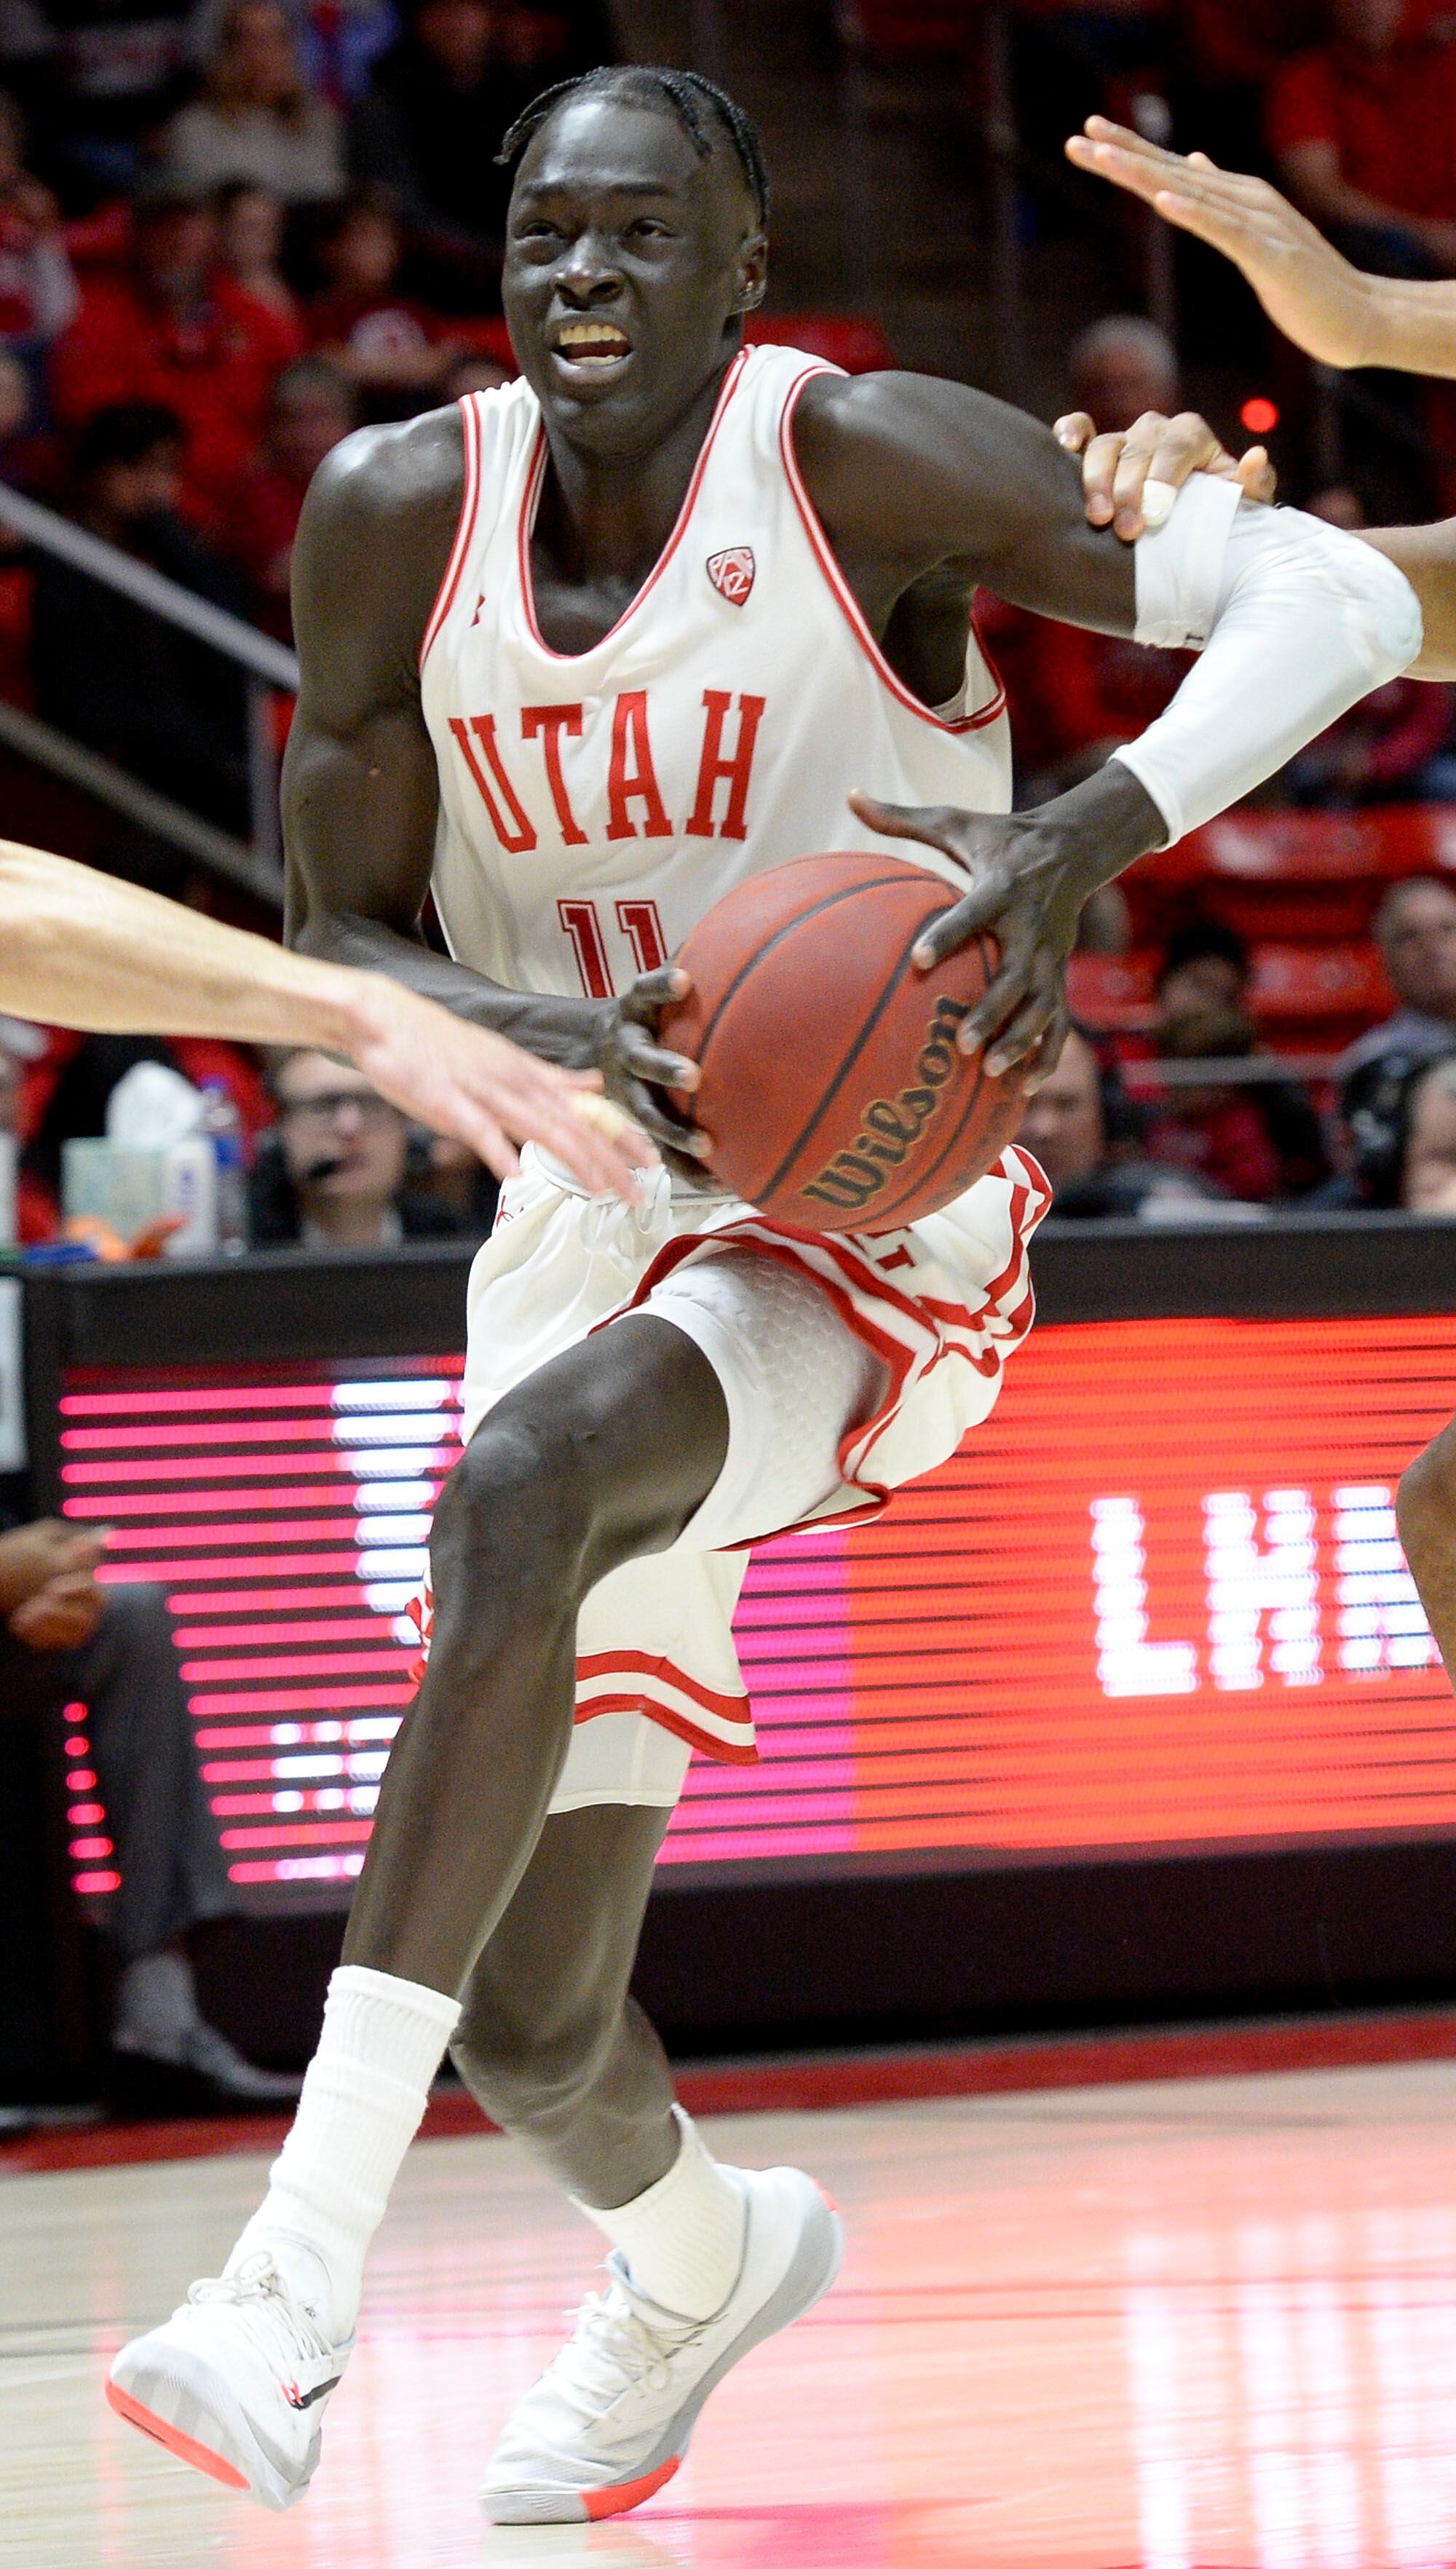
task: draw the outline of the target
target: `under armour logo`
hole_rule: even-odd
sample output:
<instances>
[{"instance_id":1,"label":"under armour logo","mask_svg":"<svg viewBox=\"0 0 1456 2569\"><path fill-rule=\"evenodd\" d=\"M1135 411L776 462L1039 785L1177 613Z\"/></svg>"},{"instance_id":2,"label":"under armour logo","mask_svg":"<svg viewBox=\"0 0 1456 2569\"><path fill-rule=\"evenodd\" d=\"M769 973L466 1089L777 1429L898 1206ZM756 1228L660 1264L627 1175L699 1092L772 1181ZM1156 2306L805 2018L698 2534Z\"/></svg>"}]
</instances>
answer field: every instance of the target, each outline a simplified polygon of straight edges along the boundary
<instances>
[{"instance_id":1,"label":"under armour logo","mask_svg":"<svg viewBox=\"0 0 1456 2569\"><path fill-rule=\"evenodd\" d=\"M737 546L719 551L707 558L707 573L715 589L730 603L740 606L746 602L754 583L755 573L755 559L751 547Z\"/></svg>"}]
</instances>

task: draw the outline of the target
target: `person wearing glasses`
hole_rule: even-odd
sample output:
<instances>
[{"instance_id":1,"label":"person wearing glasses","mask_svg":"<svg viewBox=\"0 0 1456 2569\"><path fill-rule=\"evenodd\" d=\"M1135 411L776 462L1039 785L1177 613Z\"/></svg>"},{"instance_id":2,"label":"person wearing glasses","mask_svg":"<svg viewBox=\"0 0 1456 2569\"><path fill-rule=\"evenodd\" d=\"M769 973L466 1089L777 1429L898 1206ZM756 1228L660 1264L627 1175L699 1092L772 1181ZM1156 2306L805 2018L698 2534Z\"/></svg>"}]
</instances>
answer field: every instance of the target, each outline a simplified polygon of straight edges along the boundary
<instances>
[{"instance_id":1,"label":"person wearing glasses","mask_svg":"<svg viewBox=\"0 0 1456 2569\"><path fill-rule=\"evenodd\" d=\"M250 1194L249 1235L254 1248L290 1245L333 1250L387 1250L409 1239L458 1236L464 1227L456 1213L410 1186L410 1128L404 1113L373 1088L363 1073L320 1051L302 1048L283 1053L270 1068L269 1085L277 1107L277 1122L260 1152ZM490 1227L488 1218L470 1227L479 1234Z\"/></svg>"}]
</instances>

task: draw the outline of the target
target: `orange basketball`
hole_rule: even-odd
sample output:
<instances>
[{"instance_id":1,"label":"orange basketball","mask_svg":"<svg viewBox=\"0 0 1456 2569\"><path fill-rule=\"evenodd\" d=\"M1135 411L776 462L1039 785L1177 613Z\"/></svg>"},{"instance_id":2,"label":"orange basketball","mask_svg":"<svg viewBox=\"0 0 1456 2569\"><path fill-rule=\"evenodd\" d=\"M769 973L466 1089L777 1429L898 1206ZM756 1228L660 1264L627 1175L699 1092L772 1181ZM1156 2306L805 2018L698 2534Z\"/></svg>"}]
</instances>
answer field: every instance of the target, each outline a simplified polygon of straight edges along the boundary
<instances>
[{"instance_id":1,"label":"orange basketball","mask_svg":"<svg viewBox=\"0 0 1456 2569\"><path fill-rule=\"evenodd\" d=\"M694 1098L680 1100L712 1139L711 1170L729 1189L778 1221L812 1231L891 1230L944 1206L986 1172L1015 1133L1023 1107L1024 1070L992 1078L978 1055L957 1050L955 1032L996 966L995 940L983 935L926 974L910 959L920 933L957 896L939 876L874 851L809 855L752 878L724 898L693 928L675 958L693 979L692 995L663 1014L662 1043L698 1062L702 1080Z\"/></svg>"}]
</instances>

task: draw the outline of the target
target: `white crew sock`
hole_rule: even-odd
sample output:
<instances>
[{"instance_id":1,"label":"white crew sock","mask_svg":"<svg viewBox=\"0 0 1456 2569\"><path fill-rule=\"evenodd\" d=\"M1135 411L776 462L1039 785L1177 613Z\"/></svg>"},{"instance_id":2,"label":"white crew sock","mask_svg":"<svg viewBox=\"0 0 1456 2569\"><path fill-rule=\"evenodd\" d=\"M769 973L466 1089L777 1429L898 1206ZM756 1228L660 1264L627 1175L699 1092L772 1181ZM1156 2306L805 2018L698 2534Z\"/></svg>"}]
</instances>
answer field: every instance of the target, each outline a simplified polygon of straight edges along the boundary
<instances>
[{"instance_id":1,"label":"white crew sock","mask_svg":"<svg viewBox=\"0 0 1456 2569\"><path fill-rule=\"evenodd\" d=\"M688 2115L677 2105L672 2108L681 2134L678 2157L665 2176L627 2204L615 2209L599 2209L577 2201L577 2206L625 2258L634 2286L663 2309L691 2320L706 2320L721 2308L736 2283L742 2263L745 2223L745 2200L723 2168L710 2156Z\"/></svg>"},{"instance_id":2,"label":"white crew sock","mask_svg":"<svg viewBox=\"0 0 1456 2569\"><path fill-rule=\"evenodd\" d=\"M270 2172L269 2193L240 2236L223 2270L231 2274L242 2259L265 2245L311 2308L318 2300L317 2257L328 2271L328 2310L318 2314L336 2341L349 2335L357 2315L364 2259L461 2012L458 2002L430 1989L371 1969L349 1966L336 1969L330 1981L319 2043L306 2074L293 2125ZM289 2252L295 2240L315 2254L297 2261Z\"/></svg>"}]
</instances>

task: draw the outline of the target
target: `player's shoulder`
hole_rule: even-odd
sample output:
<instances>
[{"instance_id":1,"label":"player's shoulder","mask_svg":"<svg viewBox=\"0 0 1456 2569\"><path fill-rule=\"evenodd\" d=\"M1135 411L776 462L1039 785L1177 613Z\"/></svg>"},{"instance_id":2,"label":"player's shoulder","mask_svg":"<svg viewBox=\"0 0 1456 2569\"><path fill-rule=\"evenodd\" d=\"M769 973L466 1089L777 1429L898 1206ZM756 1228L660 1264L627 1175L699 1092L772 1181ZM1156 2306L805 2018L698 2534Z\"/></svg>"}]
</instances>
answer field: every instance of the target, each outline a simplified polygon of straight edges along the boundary
<instances>
[{"instance_id":1,"label":"player's shoulder","mask_svg":"<svg viewBox=\"0 0 1456 2569\"><path fill-rule=\"evenodd\" d=\"M310 485L309 512L315 523L342 529L352 523L374 530L387 526L397 529L414 517L430 517L452 506L458 513L465 476L464 428L459 404L404 420L354 430L327 454Z\"/></svg>"},{"instance_id":2,"label":"player's shoulder","mask_svg":"<svg viewBox=\"0 0 1456 2569\"><path fill-rule=\"evenodd\" d=\"M961 455L997 440L1010 413L991 397L963 384L900 369L884 369L854 375L818 374L805 383L794 414L794 445L799 464L809 482L845 502L857 488L866 497L885 492L884 476L923 462L940 461L950 444Z\"/></svg>"}]
</instances>

